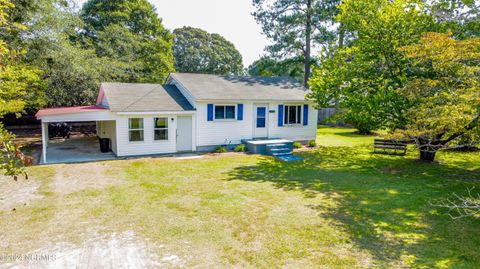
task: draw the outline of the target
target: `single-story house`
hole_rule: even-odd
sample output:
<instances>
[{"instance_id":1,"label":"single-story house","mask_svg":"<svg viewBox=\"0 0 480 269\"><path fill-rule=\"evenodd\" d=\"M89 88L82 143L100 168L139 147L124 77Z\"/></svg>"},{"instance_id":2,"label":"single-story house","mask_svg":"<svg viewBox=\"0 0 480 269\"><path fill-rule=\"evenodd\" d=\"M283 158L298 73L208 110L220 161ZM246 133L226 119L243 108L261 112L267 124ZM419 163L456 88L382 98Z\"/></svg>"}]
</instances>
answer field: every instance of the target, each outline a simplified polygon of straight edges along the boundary
<instances>
[{"instance_id":1,"label":"single-story house","mask_svg":"<svg viewBox=\"0 0 480 269\"><path fill-rule=\"evenodd\" d=\"M165 84L109 83L101 84L96 104L91 106L41 109L36 116L42 121L43 163L48 162L48 124L56 122L72 122L95 121L97 125L97 135L101 138L109 138L111 142L110 149L117 157L162 154L181 152L210 151L220 145L237 145L244 139L267 138L280 138L298 141L307 141L316 138L317 112L312 102L306 100L306 89L289 77L267 77L223 76L200 74L174 73L168 76Z\"/></svg>"}]
</instances>

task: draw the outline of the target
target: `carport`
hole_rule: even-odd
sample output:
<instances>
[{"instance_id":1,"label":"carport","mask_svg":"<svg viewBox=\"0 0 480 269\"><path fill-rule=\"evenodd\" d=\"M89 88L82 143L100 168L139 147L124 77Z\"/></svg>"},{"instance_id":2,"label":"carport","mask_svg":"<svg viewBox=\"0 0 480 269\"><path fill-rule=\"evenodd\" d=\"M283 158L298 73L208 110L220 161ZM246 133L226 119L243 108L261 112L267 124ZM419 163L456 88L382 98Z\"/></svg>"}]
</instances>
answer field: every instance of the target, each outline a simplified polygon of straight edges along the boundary
<instances>
[{"instance_id":1,"label":"carport","mask_svg":"<svg viewBox=\"0 0 480 269\"><path fill-rule=\"evenodd\" d=\"M42 147L41 164L83 162L116 159L116 121L109 110L101 106L81 106L77 107L41 109L35 116L41 120L42 138ZM84 137L49 140L48 125L51 123L64 123L80 122L96 122L97 136L103 138L109 138L111 142L110 148L112 152L101 153L97 137Z\"/></svg>"}]
</instances>

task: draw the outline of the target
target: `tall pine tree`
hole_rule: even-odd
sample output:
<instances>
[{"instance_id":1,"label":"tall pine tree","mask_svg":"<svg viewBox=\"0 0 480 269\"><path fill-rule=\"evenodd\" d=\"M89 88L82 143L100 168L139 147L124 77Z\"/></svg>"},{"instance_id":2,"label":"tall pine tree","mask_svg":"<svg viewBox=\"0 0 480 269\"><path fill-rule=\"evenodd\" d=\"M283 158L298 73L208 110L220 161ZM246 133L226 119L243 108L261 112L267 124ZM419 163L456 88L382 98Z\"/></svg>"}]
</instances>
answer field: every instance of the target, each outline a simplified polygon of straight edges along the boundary
<instances>
[{"instance_id":1,"label":"tall pine tree","mask_svg":"<svg viewBox=\"0 0 480 269\"><path fill-rule=\"evenodd\" d=\"M327 47L335 38L335 31L334 18L337 12L336 6L341 0L278 0L274 1L260 0L253 0L253 4L256 10L253 14L258 23L262 25L263 33L274 43L266 49L277 59L282 60L289 58L302 56L304 64L304 86L308 87L308 80L310 76L312 63L311 59L312 49L320 46Z\"/></svg>"}]
</instances>

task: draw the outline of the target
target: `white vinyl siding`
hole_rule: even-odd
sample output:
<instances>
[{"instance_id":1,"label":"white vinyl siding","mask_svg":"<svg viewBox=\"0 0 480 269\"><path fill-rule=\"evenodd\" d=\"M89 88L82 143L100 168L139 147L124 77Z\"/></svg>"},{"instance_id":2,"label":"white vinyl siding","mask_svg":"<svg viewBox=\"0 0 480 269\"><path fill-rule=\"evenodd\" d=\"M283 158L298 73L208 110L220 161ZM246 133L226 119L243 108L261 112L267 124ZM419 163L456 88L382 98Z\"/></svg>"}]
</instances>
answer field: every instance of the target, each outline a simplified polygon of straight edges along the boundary
<instances>
[{"instance_id":1,"label":"white vinyl siding","mask_svg":"<svg viewBox=\"0 0 480 269\"><path fill-rule=\"evenodd\" d=\"M219 120L207 121L207 105L212 102L198 102L197 107L196 120L197 132L196 136L197 146L207 146L227 144L231 143L234 144L240 144L242 139L247 139L252 138L253 132L253 107L251 103L238 102L230 104L220 103L217 105L229 105L236 106L240 103L244 104L243 111L243 120ZM235 110L239 109L235 106ZM213 112L215 117L215 109ZM215 108L216 104L213 103Z\"/></svg>"},{"instance_id":2,"label":"white vinyl siding","mask_svg":"<svg viewBox=\"0 0 480 269\"><path fill-rule=\"evenodd\" d=\"M99 121L101 122L97 122L97 135L101 138L109 138L111 142L111 149L116 155L117 153L116 128L116 121Z\"/></svg>"},{"instance_id":3,"label":"white vinyl siding","mask_svg":"<svg viewBox=\"0 0 480 269\"><path fill-rule=\"evenodd\" d=\"M117 115L107 110L104 111L84 112L78 113L53 115L49 116L44 116L40 119L44 122L73 122L94 121L115 120Z\"/></svg>"},{"instance_id":4,"label":"white vinyl siding","mask_svg":"<svg viewBox=\"0 0 480 269\"><path fill-rule=\"evenodd\" d=\"M242 121L218 121L214 119L214 121L207 121L207 104L213 102L197 102L197 146L208 146L228 144L230 142L233 144L240 144L242 139L250 139L254 137L255 118L253 102L238 102L244 105ZM308 125L303 126L303 104L296 103L291 105L300 106L300 124L289 125L278 127L278 107L279 103L270 103L267 105L268 123L268 138L281 138L299 141L311 140L316 138L317 118L317 112L311 103L309 106ZM269 112L274 110L274 114ZM289 104L281 103L288 106Z\"/></svg>"},{"instance_id":5,"label":"white vinyl siding","mask_svg":"<svg viewBox=\"0 0 480 269\"><path fill-rule=\"evenodd\" d=\"M118 116L117 121L117 145L118 151L117 156L133 156L163 154L176 152L176 138L175 134L176 128L176 123L177 115L129 115L127 116ZM144 123L144 141L138 142L129 142L128 118L143 118ZM154 118L168 118L168 140L154 140Z\"/></svg>"},{"instance_id":6,"label":"white vinyl siding","mask_svg":"<svg viewBox=\"0 0 480 269\"><path fill-rule=\"evenodd\" d=\"M316 139L317 125L317 121L318 113L312 104L309 104L308 121L308 125L303 125L303 103L301 109L302 118L301 119L300 124L290 125L278 126L278 104L288 105L290 104L286 103L270 103L270 110L274 109L276 113L270 114L269 127L269 138L282 138L291 140L296 141L304 141ZM285 116L285 110L284 112L284 118ZM299 105L297 104L291 104L294 105Z\"/></svg>"}]
</instances>

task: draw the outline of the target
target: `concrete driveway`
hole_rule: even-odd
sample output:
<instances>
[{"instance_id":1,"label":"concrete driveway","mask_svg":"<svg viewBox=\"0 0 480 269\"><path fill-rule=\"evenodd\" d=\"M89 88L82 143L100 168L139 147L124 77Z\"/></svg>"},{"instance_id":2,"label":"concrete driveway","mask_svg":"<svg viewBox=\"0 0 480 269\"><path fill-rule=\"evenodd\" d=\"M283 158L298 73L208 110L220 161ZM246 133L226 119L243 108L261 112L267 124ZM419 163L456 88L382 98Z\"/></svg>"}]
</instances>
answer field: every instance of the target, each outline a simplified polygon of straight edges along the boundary
<instances>
[{"instance_id":1,"label":"concrete driveway","mask_svg":"<svg viewBox=\"0 0 480 269\"><path fill-rule=\"evenodd\" d=\"M47 151L47 163L42 160L41 164L65 163L86 162L108 160L113 160L117 158L112 152L102 153L99 146L98 138L94 137L79 137L77 138L49 140Z\"/></svg>"}]
</instances>

